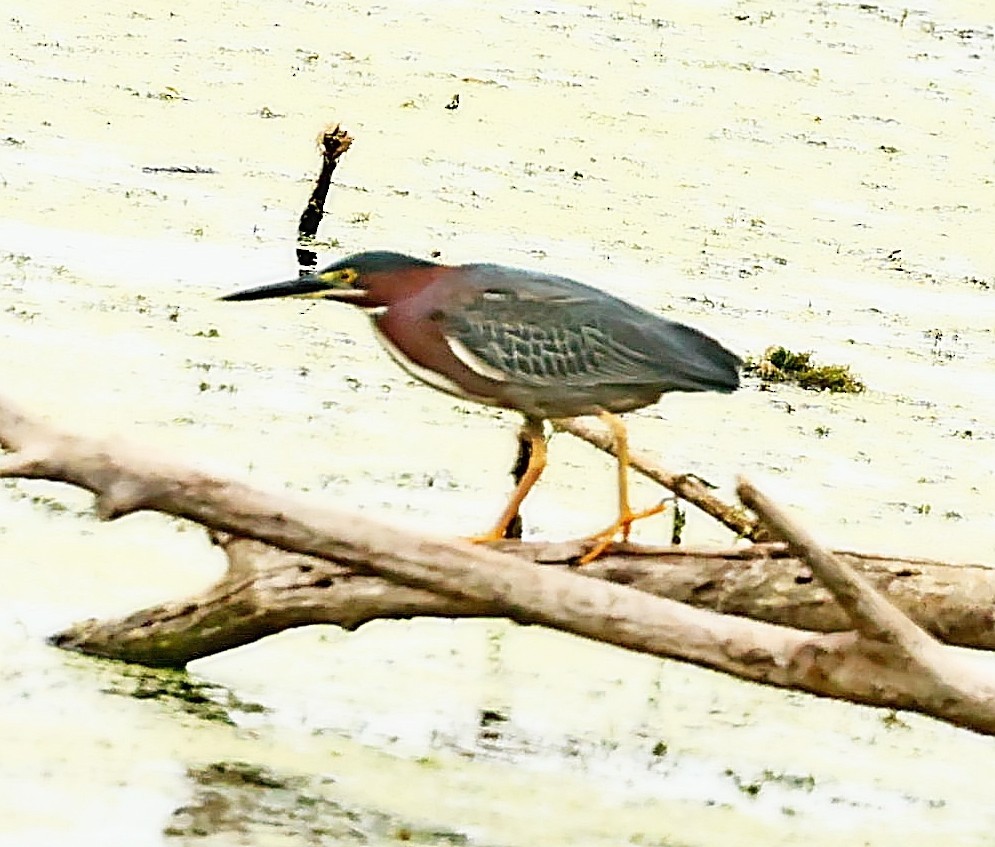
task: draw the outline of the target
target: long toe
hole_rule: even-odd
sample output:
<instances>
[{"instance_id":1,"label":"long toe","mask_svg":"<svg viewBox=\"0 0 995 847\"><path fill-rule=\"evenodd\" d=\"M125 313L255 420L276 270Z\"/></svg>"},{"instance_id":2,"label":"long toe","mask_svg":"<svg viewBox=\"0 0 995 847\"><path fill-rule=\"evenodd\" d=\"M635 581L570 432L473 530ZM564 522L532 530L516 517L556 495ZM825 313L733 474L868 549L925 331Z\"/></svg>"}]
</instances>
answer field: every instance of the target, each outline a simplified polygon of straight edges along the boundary
<instances>
[{"instance_id":1,"label":"long toe","mask_svg":"<svg viewBox=\"0 0 995 847\"><path fill-rule=\"evenodd\" d=\"M634 513L630 511L622 515L611 525L604 530L593 535L588 540L594 542L594 546L578 560L578 565L585 565L600 557L604 553L619 534L627 541L631 530L631 526L634 522L660 513L666 509L666 503L661 503L643 511Z\"/></svg>"},{"instance_id":2,"label":"long toe","mask_svg":"<svg viewBox=\"0 0 995 847\"><path fill-rule=\"evenodd\" d=\"M665 511L666 503L662 502L641 512L631 513L627 516L619 519L619 523L623 538L623 540L628 540L631 530L631 526L635 521L650 517Z\"/></svg>"},{"instance_id":3,"label":"long toe","mask_svg":"<svg viewBox=\"0 0 995 847\"><path fill-rule=\"evenodd\" d=\"M593 561L602 555L612 542L621 525L617 524L604 532L590 537L588 540L595 542L593 547L578 560L578 565L585 565Z\"/></svg>"},{"instance_id":4,"label":"long toe","mask_svg":"<svg viewBox=\"0 0 995 847\"><path fill-rule=\"evenodd\" d=\"M498 541L505 540L503 532L496 529L493 529L485 533L466 537L465 540L475 544L486 544Z\"/></svg>"}]
</instances>

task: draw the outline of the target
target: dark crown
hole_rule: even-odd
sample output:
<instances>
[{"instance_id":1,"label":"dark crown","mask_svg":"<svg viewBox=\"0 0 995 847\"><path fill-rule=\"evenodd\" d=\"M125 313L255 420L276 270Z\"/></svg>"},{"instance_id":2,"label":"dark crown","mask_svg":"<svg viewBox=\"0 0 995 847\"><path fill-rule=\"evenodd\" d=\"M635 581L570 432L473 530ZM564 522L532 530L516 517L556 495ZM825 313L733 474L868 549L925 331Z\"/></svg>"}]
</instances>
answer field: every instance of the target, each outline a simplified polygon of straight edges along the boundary
<instances>
[{"instance_id":1,"label":"dark crown","mask_svg":"<svg viewBox=\"0 0 995 847\"><path fill-rule=\"evenodd\" d=\"M387 251L373 251L355 254L344 258L327 267L323 271L333 271L345 268L352 268L360 274L397 271L418 267L434 266L436 263L399 253Z\"/></svg>"}]
</instances>

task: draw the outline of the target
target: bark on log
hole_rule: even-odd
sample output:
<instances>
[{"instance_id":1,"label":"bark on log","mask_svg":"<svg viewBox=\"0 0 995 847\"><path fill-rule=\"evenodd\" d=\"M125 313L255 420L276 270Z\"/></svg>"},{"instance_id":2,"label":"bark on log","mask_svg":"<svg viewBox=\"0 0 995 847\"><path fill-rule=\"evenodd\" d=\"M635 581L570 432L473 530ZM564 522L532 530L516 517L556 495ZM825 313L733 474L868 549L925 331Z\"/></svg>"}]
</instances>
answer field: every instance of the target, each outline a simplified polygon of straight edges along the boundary
<instances>
[{"instance_id":1,"label":"bark on log","mask_svg":"<svg viewBox=\"0 0 995 847\"><path fill-rule=\"evenodd\" d=\"M831 633L851 629L853 625L830 591L814 578L811 568L783 544L768 543L725 550L615 545L611 553L584 567L583 573L701 608L800 629ZM982 564L952 564L920 558L901 558L837 550L834 555L861 573L875 590L885 596L914 621L946 643L995 651L995 569ZM501 543L498 548L542 564L569 565L583 549L579 544Z\"/></svg>"},{"instance_id":2,"label":"bark on log","mask_svg":"<svg viewBox=\"0 0 995 847\"><path fill-rule=\"evenodd\" d=\"M196 659L246 644L295 626L330 623L351 631L372 620L433 616L446 617L501 616L503 610L494 604L466 601L394 583L389 579L314 557L284 552L259 541L214 533L215 540L228 558L228 574L201 595L150 607L117 620L79 622L51 638L62 648L153 666L181 667ZM687 550L616 545L616 550L576 572L702 608L806 630L837 633L853 628L830 592L815 582L808 566L781 545L770 544L736 550ZM992 610L995 606L995 575L990 568L837 553L921 626L949 643L995 650ZM569 568L585 550L581 543L501 542L495 547L544 567Z\"/></svg>"},{"instance_id":3,"label":"bark on log","mask_svg":"<svg viewBox=\"0 0 995 847\"><path fill-rule=\"evenodd\" d=\"M974 652L940 644L899 613L844 564L818 546L747 483L740 486L741 495L831 589L856 624L853 631L820 634L700 609L593 577L583 569L540 567L519 557L457 541L424 538L356 515L333 512L306 500L256 490L246 485L150 457L148 452L51 430L0 401L0 441L12 452L0 459L0 475L62 480L95 492L99 515L108 519L146 508L189 518L221 532L251 536L286 550L323 559L260 570L247 556L233 555L227 575L209 596L164 607L158 620L135 616L118 629L96 622L58 640L64 646L137 658L151 664L181 664L188 658L230 645L261 627L309 622L322 615L353 625L393 607L394 614L453 613L502 615L523 624L540 624L634 650L685 660L752 680L875 705L916 710L987 733L995 733L995 668ZM200 643L193 643L190 630L176 629L183 616L199 615ZM366 608L357 600L365 592Z\"/></svg>"},{"instance_id":4,"label":"bark on log","mask_svg":"<svg viewBox=\"0 0 995 847\"><path fill-rule=\"evenodd\" d=\"M748 481L741 479L737 490L744 503L760 515L771 530L786 541L790 549L802 556L818 577L832 592L855 626L850 655L864 658L872 665L879 665L890 683L894 677L918 710L989 733L995 732L995 665L990 661L980 662L978 654L941 644L869 586L851 567L824 549L799 525ZM821 674L834 665L835 658L811 655L813 673ZM836 681L846 686L845 675ZM829 665L819 660L828 658Z\"/></svg>"}]
</instances>

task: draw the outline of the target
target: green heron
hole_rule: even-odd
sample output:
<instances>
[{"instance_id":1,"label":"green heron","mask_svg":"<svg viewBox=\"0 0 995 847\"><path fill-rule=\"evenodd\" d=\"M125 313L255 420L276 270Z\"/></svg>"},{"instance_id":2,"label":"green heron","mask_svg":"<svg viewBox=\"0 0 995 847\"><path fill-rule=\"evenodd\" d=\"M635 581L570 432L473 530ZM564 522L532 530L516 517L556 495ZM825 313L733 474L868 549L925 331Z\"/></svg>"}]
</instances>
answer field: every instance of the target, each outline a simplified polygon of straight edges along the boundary
<instances>
[{"instance_id":1,"label":"green heron","mask_svg":"<svg viewBox=\"0 0 995 847\"><path fill-rule=\"evenodd\" d=\"M663 510L662 504L637 514L630 509L627 482L628 450L625 426L615 415L654 403L666 392L734 391L739 385L740 358L697 329L665 319L572 279L490 264L444 265L396 253L379 251L356 254L298 279L232 293L220 299L238 301L283 297L336 300L360 307L370 315L376 335L394 360L412 376L450 395L520 412L525 416L521 439L531 446L529 464L492 531L474 541L500 540L547 464L543 420L588 415L599 415L613 432L618 463L619 517L611 526L591 538L597 542L581 561L597 558L620 531L627 540L632 522Z\"/></svg>"}]
</instances>

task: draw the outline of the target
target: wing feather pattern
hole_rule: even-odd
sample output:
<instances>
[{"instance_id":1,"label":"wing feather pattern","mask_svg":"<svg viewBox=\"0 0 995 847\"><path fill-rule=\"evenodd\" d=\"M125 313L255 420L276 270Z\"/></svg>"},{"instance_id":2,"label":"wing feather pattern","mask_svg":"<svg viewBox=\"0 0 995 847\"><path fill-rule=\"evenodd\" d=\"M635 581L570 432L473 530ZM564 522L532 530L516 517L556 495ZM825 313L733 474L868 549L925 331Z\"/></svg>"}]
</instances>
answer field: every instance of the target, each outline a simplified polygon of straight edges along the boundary
<instances>
[{"instance_id":1,"label":"wing feather pattern","mask_svg":"<svg viewBox=\"0 0 995 847\"><path fill-rule=\"evenodd\" d=\"M444 317L443 331L453 351L467 365L492 378L499 373L505 381L540 388L545 386L574 387L601 385L658 385L661 390L732 390L738 380L738 359L715 341L689 326L669 321L588 286L558 277L529 274L524 283L519 273L498 266L474 266L474 295Z\"/></svg>"}]
</instances>

